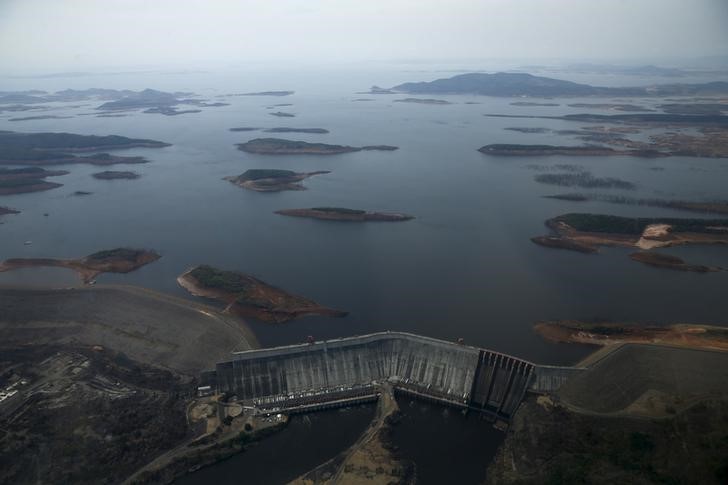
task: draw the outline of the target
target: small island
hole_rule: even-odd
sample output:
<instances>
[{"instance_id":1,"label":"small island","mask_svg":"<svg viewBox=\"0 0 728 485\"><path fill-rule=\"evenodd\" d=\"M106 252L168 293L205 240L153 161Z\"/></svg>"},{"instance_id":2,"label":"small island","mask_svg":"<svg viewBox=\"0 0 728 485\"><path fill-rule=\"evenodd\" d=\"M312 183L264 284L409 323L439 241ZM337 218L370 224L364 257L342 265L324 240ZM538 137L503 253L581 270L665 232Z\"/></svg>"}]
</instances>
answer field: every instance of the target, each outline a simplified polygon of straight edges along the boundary
<instances>
[{"instance_id":1,"label":"small island","mask_svg":"<svg viewBox=\"0 0 728 485\"><path fill-rule=\"evenodd\" d=\"M78 273L84 284L90 284L101 273L129 273L160 258L160 255L153 251L127 248L116 248L116 249L100 251L80 259L23 258L8 259L0 263L0 272L31 267L61 267L71 269Z\"/></svg>"},{"instance_id":2,"label":"small island","mask_svg":"<svg viewBox=\"0 0 728 485\"><path fill-rule=\"evenodd\" d=\"M240 175L225 177L224 180L227 180L240 187L255 191L264 192L276 192L286 190L305 190L306 188L300 183L305 179L315 175L331 173L328 171L319 171L304 173L298 173L290 170L268 169L250 169Z\"/></svg>"},{"instance_id":3,"label":"small island","mask_svg":"<svg viewBox=\"0 0 728 485\"><path fill-rule=\"evenodd\" d=\"M328 134L329 130L321 128L304 128L282 127L275 127L264 130L265 132L272 133L294 133L317 134Z\"/></svg>"},{"instance_id":4,"label":"small island","mask_svg":"<svg viewBox=\"0 0 728 485\"><path fill-rule=\"evenodd\" d=\"M244 273L222 270L206 265L201 265L188 270L177 279L178 283L194 295L219 300L227 305L226 311L232 313L270 323L281 323L304 316L317 315L335 317L346 317L347 312L331 309L320 305L313 301L291 294Z\"/></svg>"},{"instance_id":5,"label":"small island","mask_svg":"<svg viewBox=\"0 0 728 485\"><path fill-rule=\"evenodd\" d=\"M196 113L200 113L202 111L198 109L181 110L174 107L168 106L156 106L144 110L143 113L148 114L161 114L167 116L172 116L186 114Z\"/></svg>"},{"instance_id":6,"label":"small island","mask_svg":"<svg viewBox=\"0 0 728 485\"><path fill-rule=\"evenodd\" d=\"M679 324L666 326L640 325L632 323L593 323L563 320L540 322L533 327L537 333L549 341L561 343L577 343L603 346L630 343L653 344L668 345L695 349L718 350L728 350L728 328L713 326L689 324Z\"/></svg>"},{"instance_id":7,"label":"small island","mask_svg":"<svg viewBox=\"0 0 728 485\"><path fill-rule=\"evenodd\" d=\"M105 171L92 174L93 177L100 180L107 180L126 179L130 180L137 179L141 177L138 173L130 171Z\"/></svg>"},{"instance_id":8,"label":"small island","mask_svg":"<svg viewBox=\"0 0 728 485\"><path fill-rule=\"evenodd\" d=\"M570 213L550 219L545 224L556 234L532 238L532 242L547 247L565 249L588 253L596 253L599 246L612 246L636 248L646 251L658 248L681 245L712 244L728 245L728 220L661 218L632 218L608 215L575 213ZM659 260L663 268L667 263L665 257L640 256L632 258L642 262L649 262L653 264ZM672 265L683 265L682 270L691 266L685 263L672 260Z\"/></svg>"},{"instance_id":9,"label":"small island","mask_svg":"<svg viewBox=\"0 0 728 485\"><path fill-rule=\"evenodd\" d=\"M229 129L229 131L234 132L242 132L257 131L261 129L262 128L256 127L234 127Z\"/></svg>"},{"instance_id":10,"label":"small island","mask_svg":"<svg viewBox=\"0 0 728 485\"><path fill-rule=\"evenodd\" d=\"M275 96L280 97L292 95L296 92L295 91L281 90L275 90L271 91L252 92L239 94L234 96Z\"/></svg>"},{"instance_id":11,"label":"small island","mask_svg":"<svg viewBox=\"0 0 728 485\"><path fill-rule=\"evenodd\" d=\"M670 255L654 252L638 252L630 254L630 258L635 261L651 266L674 270L703 273L722 271L720 268L701 265L695 265L686 263L683 259Z\"/></svg>"},{"instance_id":12,"label":"small island","mask_svg":"<svg viewBox=\"0 0 728 485\"><path fill-rule=\"evenodd\" d=\"M7 207L0 206L0 216L4 215L13 214L18 214L21 212Z\"/></svg>"},{"instance_id":13,"label":"small island","mask_svg":"<svg viewBox=\"0 0 728 485\"><path fill-rule=\"evenodd\" d=\"M333 221L354 222L380 221L387 222L396 222L414 219L413 216L401 213L393 213L371 212L346 208L332 207L317 207L306 209L288 209L275 211L276 214L297 217L301 217Z\"/></svg>"},{"instance_id":14,"label":"small island","mask_svg":"<svg viewBox=\"0 0 728 485\"><path fill-rule=\"evenodd\" d=\"M427 98L406 98L402 99L397 99L393 102L406 103L416 104L435 105L445 105L454 104L450 102L445 100Z\"/></svg>"},{"instance_id":15,"label":"small island","mask_svg":"<svg viewBox=\"0 0 728 485\"><path fill-rule=\"evenodd\" d=\"M478 149L479 152L489 155L500 156L551 156L555 155L568 156L609 156L622 155L646 158L654 158L668 155L657 150L642 149L640 150L618 150L608 147L591 145L573 146L535 145L509 144L489 144Z\"/></svg>"},{"instance_id":16,"label":"small island","mask_svg":"<svg viewBox=\"0 0 728 485\"><path fill-rule=\"evenodd\" d=\"M314 154L315 155L330 155L360 151L362 148L340 145L336 145L320 143L312 143L301 141L296 141L274 138L257 138L244 143L236 145L239 150L249 153L258 154L287 155Z\"/></svg>"},{"instance_id":17,"label":"small island","mask_svg":"<svg viewBox=\"0 0 728 485\"><path fill-rule=\"evenodd\" d=\"M295 117L295 114L286 112L278 111L276 112L272 112L268 114L270 115L280 117L288 117L290 118Z\"/></svg>"}]
</instances>

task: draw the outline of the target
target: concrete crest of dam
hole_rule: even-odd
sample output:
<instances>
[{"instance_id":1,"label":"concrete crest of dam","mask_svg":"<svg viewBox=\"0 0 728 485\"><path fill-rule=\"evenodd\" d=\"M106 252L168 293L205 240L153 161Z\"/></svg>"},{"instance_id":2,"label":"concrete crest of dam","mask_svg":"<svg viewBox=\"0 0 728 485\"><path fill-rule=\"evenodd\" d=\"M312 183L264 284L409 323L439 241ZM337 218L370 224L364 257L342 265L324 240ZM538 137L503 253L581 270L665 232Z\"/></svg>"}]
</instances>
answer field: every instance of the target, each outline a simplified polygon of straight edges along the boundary
<instances>
[{"instance_id":1,"label":"concrete crest of dam","mask_svg":"<svg viewBox=\"0 0 728 485\"><path fill-rule=\"evenodd\" d=\"M366 335L234 353L231 360L217 363L215 371L203 373L202 382L218 392L233 395L244 405L253 407L260 413L296 413L377 400L381 383L390 383L396 392L461 408L481 412L495 419L509 420L527 392L554 392L572 375L581 372L583 368L539 365L509 355L465 345L402 332L382 332Z\"/></svg>"}]
</instances>

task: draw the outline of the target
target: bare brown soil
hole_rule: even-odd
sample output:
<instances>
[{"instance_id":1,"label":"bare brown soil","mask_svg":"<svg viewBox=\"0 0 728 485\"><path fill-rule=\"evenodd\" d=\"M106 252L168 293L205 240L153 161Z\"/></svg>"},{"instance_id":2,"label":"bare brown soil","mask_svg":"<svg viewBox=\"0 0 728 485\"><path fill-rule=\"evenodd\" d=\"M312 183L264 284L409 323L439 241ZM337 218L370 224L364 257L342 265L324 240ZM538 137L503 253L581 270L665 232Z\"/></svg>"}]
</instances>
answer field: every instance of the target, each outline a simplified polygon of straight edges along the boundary
<instances>
[{"instance_id":1,"label":"bare brown soil","mask_svg":"<svg viewBox=\"0 0 728 485\"><path fill-rule=\"evenodd\" d=\"M282 323L293 319L311 315L317 315L335 317L346 317L347 312L332 309L302 297L290 294L253 277L242 273L235 273L245 281L246 285L245 291L240 293L233 292L220 288L207 287L192 275L194 268L177 277L178 283L194 295L221 301L227 305L225 311L237 315L254 318L261 321L271 323Z\"/></svg>"},{"instance_id":2,"label":"bare brown soil","mask_svg":"<svg viewBox=\"0 0 728 485\"><path fill-rule=\"evenodd\" d=\"M47 258L20 258L10 259L0 262L0 272L31 267L61 267L70 269L77 272L85 284L89 283L102 273L129 273L162 257L153 251L141 250L129 250L123 258L113 255L101 258L96 258L91 255L84 258L67 260Z\"/></svg>"},{"instance_id":3,"label":"bare brown soil","mask_svg":"<svg viewBox=\"0 0 728 485\"><path fill-rule=\"evenodd\" d=\"M556 236L544 236L531 239L534 243L546 246L577 250L583 252L597 252L599 246L613 246L637 248L647 250L656 248L683 245L714 244L728 244L728 231L707 233L672 232L670 225L657 224L648 226L641 235L635 235L600 232L587 232L577 230L562 221L549 220L546 225L556 233Z\"/></svg>"},{"instance_id":4,"label":"bare brown soil","mask_svg":"<svg viewBox=\"0 0 728 485\"><path fill-rule=\"evenodd\" d=\"M728 328L704 325L690 324L679 324L667 326L644 326L626 323L591 323L567 320L540 322L533 326L537 333L549 341L565 343L574 343L598 345L603 346L630 343L646 343L684 347L692 349L728 350Z\"/></svg>"},{"instance_id":5,"label":"bare brown soil","mask_svg":"<svg viewBox=\"0 0 728 485\"><path fill-rule=\"evenodd\" d=\"M630 255L631 259L648 265L668 269L683 271L703 273L721 271L720 268L701 265L694 265L688 264L680 258L674 256L653 252L637 252Z\"/></svg>"}]
</instances>

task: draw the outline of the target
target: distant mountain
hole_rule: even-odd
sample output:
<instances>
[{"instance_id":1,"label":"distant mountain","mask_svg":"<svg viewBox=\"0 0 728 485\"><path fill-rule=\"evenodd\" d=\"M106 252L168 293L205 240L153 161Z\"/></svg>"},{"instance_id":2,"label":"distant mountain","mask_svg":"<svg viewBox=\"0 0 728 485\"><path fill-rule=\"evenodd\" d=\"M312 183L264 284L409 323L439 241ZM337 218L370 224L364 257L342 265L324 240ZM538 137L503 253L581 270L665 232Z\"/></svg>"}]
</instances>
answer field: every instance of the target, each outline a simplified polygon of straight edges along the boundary
<instances>
[{"instance_id":1,"label":"distant mountain","mask_svg":"<svg viewBox=\"0 0 728 485\"><path fill-rule=\"evenodd\" d=\"M473 94L493 96L587 96L591 95L620 96L650 96L728 94L728 82L716 82L700 84L676 84L639 87L601 87L523 73L506 73L501 72L492 74L482 73L468 73L429 82L411 82L398 85L388 90L376 88L377 93L383 92L417 94Z\"/></svg>"}]
</instances>

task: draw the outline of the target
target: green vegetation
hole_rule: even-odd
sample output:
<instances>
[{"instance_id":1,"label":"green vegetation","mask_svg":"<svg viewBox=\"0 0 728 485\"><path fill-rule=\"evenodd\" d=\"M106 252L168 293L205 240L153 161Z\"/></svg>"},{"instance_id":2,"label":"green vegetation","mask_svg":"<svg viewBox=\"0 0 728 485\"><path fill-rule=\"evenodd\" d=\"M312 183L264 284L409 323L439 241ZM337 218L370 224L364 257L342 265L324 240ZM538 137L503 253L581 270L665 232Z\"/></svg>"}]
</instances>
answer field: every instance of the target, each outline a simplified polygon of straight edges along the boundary
<instances>
[{"instance_id":1,"label":"green vegetation","mask_svg":"<svg viewBox=\"0 0 728 485\"><path fill-rule=\"evenodd\" d=\"M577 213L569 213L550 220L554 222L564 222L578 231L589 232L636 235L642 234L647 226L653 224L667 224L671 226L673 232L715 233L720 231L712 228L717 226L728 227L728 220L676 218L631 218L609 215Z\"/></svg>"},{"instance_id":2,"label":"green vegetation","mask_svg":"<svg viewBox=\"0 0 728 485\"><path fill-rule=\"evenodd\" d=\"M115 248L117 249L104 250L91 254L84 259L88 260L99 261L110 259L132 261L136 261L140 255L144 253L145 251L137 249L121 248Z\"/></svg>"},{"instance_id":3,"label":"green vegetation","mask_svg":"<svg viewBox=\"0 0 728 485\"><path fill-rule=\"evenodd\" d=\"M202 265L193 269L190 274L200 285L209 288L218 289L232 293L243 293L248 289L251 283L249 277L233 271L220 270L207 265Z\"/></svg>"},{"instance_id":4,"label":"green vegetation","mask_svg":"<svg viewBox=\"0 0 728 485\"><path fill-rule=\"evenodd\" d=\"M95 135L82 135L67 133L23 133L3 131L0 134L0 146L4 151L7 146L22 149L78 149L102 147L124 147L131 145L147 144L157 146L163 146L167 144L147 139L137 139L116 135L99 136Z\"/></svg>"},{"instance_id":5,"label":"green vegetation","mask_svg":"<svg viewBox=\"0 0 728 485\"><path fill-rule=\"evenodd\" d=\"M250 169L239 176L239 180L243 181L248 180L252 181L257 180L271 178L282 178L289 177L297 175L296 172L290 170L272 169Z\"/></svg>"},{"instance_id":6,"label":"green vegetation","mask_svg":"<svg viewBox=\"0 0 728 485\"><path fill-rule=\"evenodd\" d=\"M334 207L315 207L310 209L315 211L336 213L354 215L361 215L367 212L363 210L350 209L346 208Z\"/></svg>"}]
</instances>

